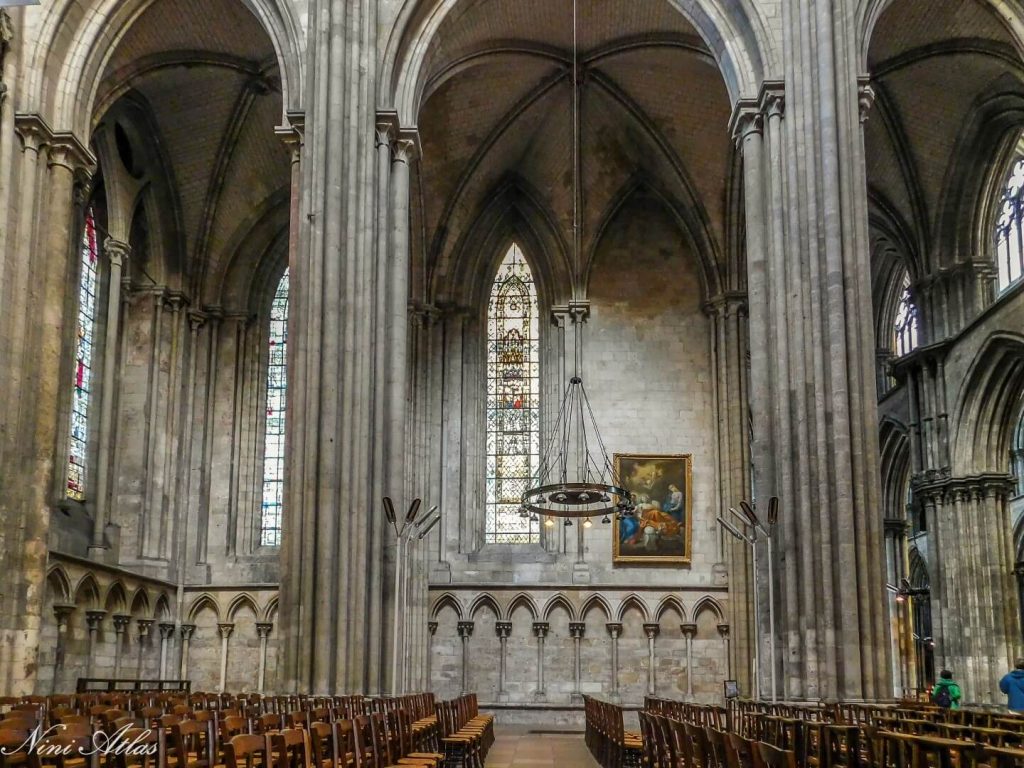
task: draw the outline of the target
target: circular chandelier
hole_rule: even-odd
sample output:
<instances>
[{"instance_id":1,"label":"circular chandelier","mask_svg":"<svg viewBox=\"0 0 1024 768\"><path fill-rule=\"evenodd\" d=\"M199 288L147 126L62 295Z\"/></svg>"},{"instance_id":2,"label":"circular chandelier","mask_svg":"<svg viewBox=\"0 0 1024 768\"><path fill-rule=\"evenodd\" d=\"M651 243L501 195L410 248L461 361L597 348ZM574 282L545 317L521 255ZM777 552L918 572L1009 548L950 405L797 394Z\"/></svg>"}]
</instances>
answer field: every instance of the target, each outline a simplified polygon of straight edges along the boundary
<instances>
[{"instance_id":1,"label":"circular chandelier","mask_svg":"<svg viewBox=\"0 0 1024 768\"><path fill-rule=\"evenodd\" d=\"M550 437L539 463L539 469L534 478L535 485L522 494L520 515L524 517L534 515L562 518L570 519L603 516L606 523L610 514L631 515L635 508L631 494L621 486L604 445L581 377L575 374L570 381ZM596 445L592 447L589 436L593 436Z\"/></svg>"},{"instance_id":2,"label":"circular chandelier","mask_svg":"<svg viewBox=\"0 0 1024 768\"><path fill-rule=\"evenodd\" d=\"M540 458L537 473L531 478L532 486L521 495L520 517L538 520L538 516L547 517L546 525L553 525L552 518L564 518L567 527L573 518L585 518L584 526L589 527L591 517L603 516L603 523L611 523L609 515L632 516L635 510L635 499L622 485L610 460L579 372L582 360L581 320L588 310L587 303L576 299L581 294L579 193L581 168L580 155L579 84L577 30L577 2L573 0L572 42L573 190L573 302L569 308L573 316L574 336L574 372L568 383L558 414Z\"/></svg>"}]
</instances>

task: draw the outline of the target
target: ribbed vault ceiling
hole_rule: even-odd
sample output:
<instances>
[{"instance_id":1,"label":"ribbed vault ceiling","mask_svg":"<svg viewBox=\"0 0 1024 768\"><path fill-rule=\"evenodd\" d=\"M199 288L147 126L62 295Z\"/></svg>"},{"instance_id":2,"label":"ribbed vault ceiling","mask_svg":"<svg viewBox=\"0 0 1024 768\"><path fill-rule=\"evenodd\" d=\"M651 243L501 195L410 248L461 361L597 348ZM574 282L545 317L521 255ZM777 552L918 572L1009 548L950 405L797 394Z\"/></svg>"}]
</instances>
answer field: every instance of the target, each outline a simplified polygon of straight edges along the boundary
<instances>
[{"instance_id":1,"label":"ribbed vault ceiling","mask_svg":"<svg viewBox=\"0 0 1024 768\"><path fill-rule=\"evenodd\" d=\"M460 279L451 263L453 254L497 189L510 180L524 189L558 226L561 242L571 244L573 124L571 103L572 3L547 0L467 0L448 13L427 53L424 97L419 116L421 152L414 204L416 246L438 298L446 298ZM706 258L724 261L727 194L733 159L728 127L731 104L716 64L686 18L662 0L579 0L578 35L582 78L580 111L584 256L592 250L601 224L625 191L642 182L658 189Z\"/></svg>"},{"instance_id":2,"label":"ribbed vault ceiling","mask_svg":"<svg viewBox=\"0 0 1024 768\"><path fill-rule=\"evenodd\" d=\"M129 29L108 61L99 95L97 119L121 95L131 92L149 105L158 135L150 138L161 146L178 208L193 291L201 291L203 302L217 303L220 287L214 283L233 256L255 212L261 211L290 182L288 155L273 129L281 120L281 95L273 44L253 14L238 0L155 0Z\"/></svg>"}]
</instances>

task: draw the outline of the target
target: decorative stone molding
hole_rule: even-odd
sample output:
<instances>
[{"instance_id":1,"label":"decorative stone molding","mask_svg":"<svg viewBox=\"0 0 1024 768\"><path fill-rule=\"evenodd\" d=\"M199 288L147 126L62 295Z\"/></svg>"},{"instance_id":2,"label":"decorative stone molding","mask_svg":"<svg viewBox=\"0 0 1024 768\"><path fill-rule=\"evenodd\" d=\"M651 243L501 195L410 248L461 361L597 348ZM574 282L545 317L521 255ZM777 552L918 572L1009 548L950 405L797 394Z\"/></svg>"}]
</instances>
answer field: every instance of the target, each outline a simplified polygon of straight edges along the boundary
<instances>
[{"instance_id":1,"label":"decorative stone molding","mask_svg":"<svg viewBox=\"0 0 1024 768\"><path fill-rule=\"evenodd\" d=\"M614 622L606 623L606 628L612 638L618 638L620 635L623 627L622 623Z\"/></svg>"},{"instance_id":2,"label":"decorative stone molding","mask_svg":"<svg viewBox=\"0 0 1024 768\"><path fill-rule=\"evenodd\" d=\"M586 626L585 622L570 622L569 627L570 634L573 638L580 639L585 636Z\"/></svg>"},{"instance_id":3,"label":"decorative stone molding","mask_svg":"<svg viewBox=\"0 0 1024 768\"><path fill-rule=\"evenodd\" d=\"M169 639L173 636L175 628L175 624L167 622L161 622L158 626L161 638L165 640Z\"/></svg>"},{"instance_id":4,"label":"decorative stone molding","mask_svg":"<svg viewBox=\"0 0 1024 768\"><path fill-rule=\"evenodd\" d=\"M716 628L722 638L728 638L730 631L730 624L718 624Z\"/></svg>"},{"instance_id":5,"label":"decorative stone molding","mask_svg":"<svg viewBox=\"0 0 1024 768\"><path fill-rule=\"evenodd\" d=\"M870 81L870 76L863 75L858 78L858 94L859 116L860 122L863 123L868 119L868 115L874 104L876 99L876 93Z\"/></svg>"},{"instance_id":6,"label":"decorative stone molding","mask_svg":"<svg viewBox=\"0 0 1024 768\"><path fill-rule=\"evenodd\" d=\"M434 636L438 627L438 621L429 621L427 627L428 625L428 631L431 636Z\"/></svg>"},{"instance_id":7,"label":"decorative stone molding","mask_svg":"<svg viewBox=\"0 0 1024 768\"><path fill-rule=\"evenodd\" d=\"M472 636L474 628L474 621L459 621L457 624L457 630L460 637L465 638Z\"/></svg>"},{"instance_id":8,"label":"decorative stone molding","mask_svg":"<svg viewBox=\"0 0 1024 768\"><path fill-rule=\"evenodd\" d=\"M725 291L714 296L703 303L702 310L708 317L721 317L727 319L734 316L747 316L748 306L746 293L739 291Z\"/></svg>"},{"instance_id":9,"label":"decorative stone molding","mask_svg":"<svg viewBox=\"0 0 1024 768\"><path fill-rule=\"evenodd\" d=\"M89 610L85 613L88 630L93 631L97 630L100 626L107 613L107 610Z\"/></svg>"},{"instance_id":10,"label":"decorative stone molding","mask_svg":"<svg viewBox=\"0 0 1024 768\"><path fill-rule=\"evenodd\" d=\"M268 637L273 629L273 623L260 622L255 625L259 639L263 639Z\"/></svg>"},{"instance_id":11,"label":"decorative stone molding","mask_svg":"<svg viewBox=\"0 0 1024 768\"><path fill-rule=\"evenodd\" d=\"M375 146L378 148L382 146L391 146L392 142L398 137L400 126L397 112L382 110L377 112L375 127Z\"/></svg>"},{"instance_id":12,"label":"decorative stone molding","mask_svg":"<svg viewBox=\"0 0 1024 768\"><path fill-rule=\"evenodd\" d=\"M508 638L512 630L512 623L509 621L500 621L495 623L495 628L496 634L499 638L506 639Z\"/></svg>"},{"instance_id":13,"label":"decorative stone molding","mask_svg":"<svg viewBox=\"0 0 1024 768\"><path fill-rule=\"evenodd\" d=\"M217 623L219 635L222 639L226 639L230 637L233 631L234 627L234 623L229 622Z\"/></svg>"},{"instance_id":14,"label":"decorative stone molding","mask_svg":"<svg viewBox=\"0 0 1024 768\"><path fill-rule=\"evenodd\" d=\"M548 622L534 622L532 626L533 631L534 635L541 638L545 637L548 631L550 626Z\"/></svg>"},{"instance_id":15,"label":"decorative stone molding","mask_svg":"<svg viewBox=\"0 0 1024 768\"><path fill-rule=\"evenodd\" d=\"M180 627L180 632L183 639L190 640L197 626L193 624L182 624Z\"/></svg>"},{"instance_id":16,"label":"decorative stone molding","mask_svg":"<svg viewBox=\"0 0 1024 768\"><path fill-rule=\"evenodd\" d=\"M54 132L40 115L33 113L21 113L15 115L15 131L21 141L23 150L39 151L53 140Z\"/></svg>"},{"instance_id":17,"label":"decorative stone molding","mask_svg":"<svg viewBox=\"0 0 1024 768\"><path fill-rule=\"evenodd\" d=\"M419 141L419 137L418 132L412 129L399 129L397 137L391 141L392 155L393 162L398 162L407 164L411 164L417 157Z\"/></svg>"},{"instance_id":18,"label":"decorative stone molding","mask_svg":"<svg viewBox=\"0 0 1024 768\"><path fill-rule=\"evenodd\" d=\"M112 265L118 268L123 268L124 263L128 261L132 250L129 244L111 237L107 237L103 243L103 250Z\"/></svg>"},{"instance_id":19,"label":"decorative stone molding","mask_svg":"<svg viewBox=\"0 0 1024 768\"><path fill-rule=\"evenodd\" d=\"M127 628L132 618L130 615L118 614L113 614L112 619L115 631L118 634L122 634Z\"/></svg>"},{"instance_id":20,"label":"decorative stone molding","mask_svg":"<svg viewBox=\"0 0 1024 768\"><path fill-rule=\"evenodd\" d=\"M696 635L697 631L697 624L693 623L688 623L680 625L681 631L684 636L691 639Z\"/></svg>"},{"instance_id":21,"label":"decorative stone molding","mask_svg":"<svg viewBox=\"0 0 1024 768\"><path fill-rule=\"evenodd\" d=\"M660 631L660 624L656 623L645 623L643 627L645 634L648 639L654 639L659 635Z\"/></svg>"}]
</instances>

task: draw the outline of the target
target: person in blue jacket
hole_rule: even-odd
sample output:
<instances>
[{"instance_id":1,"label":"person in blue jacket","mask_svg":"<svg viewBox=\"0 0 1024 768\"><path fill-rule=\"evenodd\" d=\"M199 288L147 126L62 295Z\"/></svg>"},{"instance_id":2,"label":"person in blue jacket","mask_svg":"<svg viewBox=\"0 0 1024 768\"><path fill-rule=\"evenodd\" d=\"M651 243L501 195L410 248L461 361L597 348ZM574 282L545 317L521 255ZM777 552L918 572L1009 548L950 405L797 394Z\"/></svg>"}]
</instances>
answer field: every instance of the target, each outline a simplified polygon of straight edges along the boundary
<instances>
[{"instance_id":1,"label":"person in blue jacket","mask_svg":"<svg viewBox=\"0 0 1024 768\"><path fill-rule=\"evenodd\" d=\"M1015 663L1015 669L1003 677L999 684L1000 690L1008 696L1008 707L1011 711L1018 712L1024 712L1024 659L1017 659Z\"/></svg>"}]
</instances>

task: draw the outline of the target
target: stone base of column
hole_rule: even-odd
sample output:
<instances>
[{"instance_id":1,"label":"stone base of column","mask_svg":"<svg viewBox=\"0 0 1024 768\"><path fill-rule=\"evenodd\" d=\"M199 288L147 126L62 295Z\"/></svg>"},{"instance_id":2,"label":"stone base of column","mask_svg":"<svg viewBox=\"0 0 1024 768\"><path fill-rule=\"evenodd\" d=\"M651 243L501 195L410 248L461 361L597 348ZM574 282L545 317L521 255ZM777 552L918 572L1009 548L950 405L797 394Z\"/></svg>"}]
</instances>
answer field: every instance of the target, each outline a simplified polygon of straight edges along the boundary
<instances>
[{"instance_id":1,"label":"stone base of column","mask_svg":"<svg viewBox=\"0 0 1024 768\"><path fill-rule=\"evenodd\" d=\"M621 704L621 695L617 693L611 693L608 698L609 701L614 704Z\"/></svg>"},{"instance_id":2,"label":"stone base of column","mask_svg":"<svg viewBox=\"0 0 1024 768\"><path fill-rule=\"evenodd\" d=\"M590 584L591 582L590 566L586 563L576 563L573 565L572 576L572 584Z\"/></svg>"},{"instance_id":3,"label":"stone base of column","mask_svg":"<svg viewBox=\"0 0 1024 768\"><path fill-rule=\"evenodd\" d=\"M546 691L540 690L542 691L535 691L533 697L533 701L536 703L543 703L547 701Z\"/></svg>"},{"instance_id":4,"label":"stone base of column","mask_svg":"<svg viewBox=\"0 0 1024 768\"><path fill-rule=\"evenodd\" d=\"M497 696L497 703L507 703L511 700L508 692L499 692Z\"/></svg>"},{"instance_id":5,"label":"stone base of column","mask_svg":"<svg viewBox=\"0 0 1024 768\"><path fill-rule=\"evenodd\" d=\"M570 699L571 704L579 705L583 704L583 694L581 693L575 692L571 694Z\"/></svg>"},{"instance_id":6,"label":"stone base of column","mask_svg":"<svg viewBox=\"0 0 1024 768\"><path fill-rule=\"evenodd\" d=\"M100 546L90 545L87 550L88 558L91 560L98 562L102 562L106 559L106 554L108 550L108 546Z\"/></svg>"}]
</instances>

